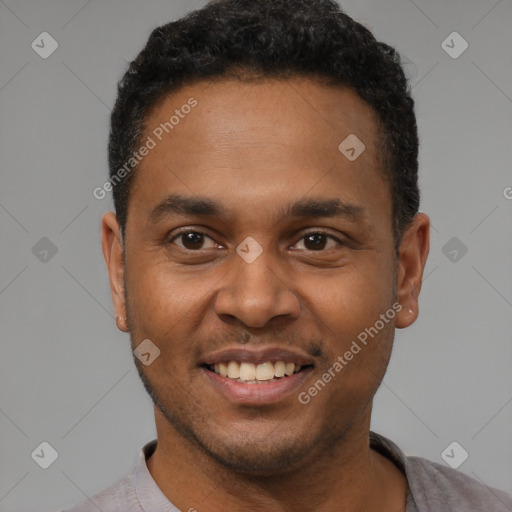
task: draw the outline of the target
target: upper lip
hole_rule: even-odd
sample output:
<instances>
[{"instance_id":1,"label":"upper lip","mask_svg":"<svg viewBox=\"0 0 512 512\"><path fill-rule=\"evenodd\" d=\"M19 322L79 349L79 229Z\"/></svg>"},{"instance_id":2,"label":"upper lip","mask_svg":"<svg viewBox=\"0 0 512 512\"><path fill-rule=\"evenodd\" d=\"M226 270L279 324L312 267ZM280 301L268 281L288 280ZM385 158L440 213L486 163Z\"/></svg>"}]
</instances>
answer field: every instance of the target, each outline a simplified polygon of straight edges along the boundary
<instances>
[{"instance_id":1,"label":"upper lip","mask_svg":"<svg viewBox=\"0 0 512 512\"><path fill-rule=\"evenodd\" d=\"M213 352L207 355L200 361L200 365L213 365L217 363L233 361L242 362L249 362L257 364L273 361L283 361L287 363L294 363L299 366L312 365L314 363L312 358L303 353L287 349L276 347L270 347L265 349L257 349L237 348L225 349Z\"/></svg>"}]
</instances>

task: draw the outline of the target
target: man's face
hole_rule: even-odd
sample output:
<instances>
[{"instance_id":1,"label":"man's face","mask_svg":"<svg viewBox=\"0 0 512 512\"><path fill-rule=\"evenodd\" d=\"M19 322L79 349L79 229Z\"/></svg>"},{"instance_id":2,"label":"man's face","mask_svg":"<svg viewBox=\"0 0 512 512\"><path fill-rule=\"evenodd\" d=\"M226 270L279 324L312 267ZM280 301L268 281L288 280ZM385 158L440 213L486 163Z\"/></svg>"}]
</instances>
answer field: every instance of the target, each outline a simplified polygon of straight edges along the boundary
<instances>
[{"instance_id":1,"label":"man's face","mask_svg":"<svg viewBox=\"0 0 512 512\"><path fill-rule=\"evenodd\" d=\"M354 92L300 79L283 81L198 83L173 93L153 111L145 128L157 144L139 165L130 198L125 240L124 294L133 349L147 338L160 349L160 354L148 367L135 360L140 373L161 414L187 440L227 466L243 471L273 472L321 453L353 425L369 425L372 398L386 370L392 346L395 319L385 323L344 367L306 404L305 393L347 352L361 333L373 326L396 301L397 262L394 251L390 189L383 175L377 146L377 116ZM158 141L154 131L192 98L198 102ZM364 151L352 162L338 147L352 133L366 145ZM218 374L229 361L234 376L240 364L245 382ZM283 363L295 363L300 372L283 376ZM115 311L123 316L125 306L118 296ZM256 382L253 368L263 380Z\"/></svg>"}]
</instances>

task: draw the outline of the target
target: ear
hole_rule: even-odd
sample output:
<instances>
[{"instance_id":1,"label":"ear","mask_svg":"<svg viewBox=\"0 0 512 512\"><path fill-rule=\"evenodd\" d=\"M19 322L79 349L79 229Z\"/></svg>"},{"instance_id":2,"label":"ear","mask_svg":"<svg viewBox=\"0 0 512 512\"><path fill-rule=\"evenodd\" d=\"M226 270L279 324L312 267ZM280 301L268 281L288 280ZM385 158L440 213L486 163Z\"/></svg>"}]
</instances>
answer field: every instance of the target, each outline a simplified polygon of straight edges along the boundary
<instances>
[{"instance_id":1,"label":"ear","mask_svg":"<svg viewBox=\"0 0 512 512\"><path fill-rule=\"evenodd\" d=\"M398 313L396 317L396 328L404 328L410 326L416 319L419 313L418 300L422 282L423 274L430 247L430 221L427 215L419 212L414 218L410 226L403 235L402 240L399 247L397 275L397 299L403 308Z\"/></svg>"},{"instance_id":2,"label":"ear","mask_svg":"<svg viewBox=\"0 0 512 512\"><path fill-rule=\"evenodd\" d=\"M124 332L128 332L124 287L123 241L120 227L114 212L108 212L103 216L102 223L102 249L109 276L112 297L116 318L116 324L119 329Z\"/></svg>"}]
</instances>

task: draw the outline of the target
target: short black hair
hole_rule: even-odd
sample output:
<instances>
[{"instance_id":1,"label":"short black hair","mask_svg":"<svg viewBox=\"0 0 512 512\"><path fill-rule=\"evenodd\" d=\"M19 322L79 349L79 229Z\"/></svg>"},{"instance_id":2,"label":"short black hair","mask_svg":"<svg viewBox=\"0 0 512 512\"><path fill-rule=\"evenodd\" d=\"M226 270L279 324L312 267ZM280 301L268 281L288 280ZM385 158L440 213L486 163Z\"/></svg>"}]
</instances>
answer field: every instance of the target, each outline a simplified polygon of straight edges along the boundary
<instances>
[{"instance_id":1,"label":"short black hair","mask_svg":"<svg viewBox=\"0 0 512 512\"><path fill-rule=\"evenodd\" d=\"M170 93L192 82L233 76L262 77L284 79L296 76L314 78L330 84L352 88L377 114L380 135L378 144L384 171L390 183L393 217L393 232L396 248L419 207L418 170L418 135L413 101L399 55L391 46L377 41L370 31L347 15L334 0L214 0L185 17L153 29L145 47L131 63L118 85L118 96L112 113L108 152L110 178L117 217L124 235L127 218L129 197L135 169L120 181L118 172L139 148L145 131L145 122L155 106Z\"/></svg>"}]
</instances>

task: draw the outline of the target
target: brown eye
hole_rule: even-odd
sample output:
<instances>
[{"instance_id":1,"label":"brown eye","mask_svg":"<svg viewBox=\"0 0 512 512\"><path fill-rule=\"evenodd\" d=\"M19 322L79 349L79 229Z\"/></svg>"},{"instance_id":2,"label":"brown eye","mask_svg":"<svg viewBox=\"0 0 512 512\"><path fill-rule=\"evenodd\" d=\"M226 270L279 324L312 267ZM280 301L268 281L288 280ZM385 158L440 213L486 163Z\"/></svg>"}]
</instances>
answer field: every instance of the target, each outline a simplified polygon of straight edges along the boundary
<instances>
[{"instance_id":1,"label":"brown eye","mask_svg":"<svg viewBox=\"0 0 512 512\"><path fill-rule=\"evenodd\" d=\"M326 233L318 232L312 232L303 236L295 246L295 248L304 249L311 251L317 251L317 252L336 247L336 245L343 245L341 241L334 237ZM297 247L297 244L301 245L302 243L303 247Z\"/></svg>"},{"instance_id":2,"label":"brown eye","mask_svg":"<svg viewBox=\"0 0 512 512\"><path fill-rule=\"evenodd\" d=\"M209 243L209 247L215 247L215 242L211 238L201 232L189 231L178 234L175 238L171 241L180 247L189 250L198 250L206 248L204 244Z\"/></svg>"},{"instance_id":3,"label":"brown eye","mask_svg":"<svg viewBox=\"0 0 512 512\"><path fill-rule=\"evenodd\" d=\"M323 234L319 233L313 233L304 237L305 244L304 242L305 247L309 250L320 250L324 249L327 243L327 236Z\"/></svg>"}]
</instances>

